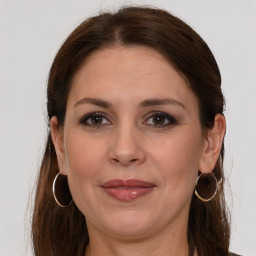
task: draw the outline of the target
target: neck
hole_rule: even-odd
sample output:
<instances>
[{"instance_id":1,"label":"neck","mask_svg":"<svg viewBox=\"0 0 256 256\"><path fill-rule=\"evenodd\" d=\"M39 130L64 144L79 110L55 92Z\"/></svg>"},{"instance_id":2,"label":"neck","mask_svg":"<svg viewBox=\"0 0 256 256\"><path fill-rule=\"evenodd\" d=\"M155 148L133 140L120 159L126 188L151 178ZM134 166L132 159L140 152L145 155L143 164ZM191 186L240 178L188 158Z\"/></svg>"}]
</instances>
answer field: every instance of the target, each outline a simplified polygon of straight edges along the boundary
<instances>
[{"instance_id":1,"label":"neck","mask_svg":"<svg viewBox=\"0 0 256 256\"><path fill-rule=\"evenodd\" d=\"M128 256L132 255L141 256L149 256L147 255L155 256L189 256L189 247L187 237L187 229L184 230L173 230L176 232L168 232L168 230L163 231L153 236L148 236L143 238L133 239L127 240L109 236L103 236L96 233L90 234L90 242L87 248L85 256Z\"/></svg>"}]
</instances>

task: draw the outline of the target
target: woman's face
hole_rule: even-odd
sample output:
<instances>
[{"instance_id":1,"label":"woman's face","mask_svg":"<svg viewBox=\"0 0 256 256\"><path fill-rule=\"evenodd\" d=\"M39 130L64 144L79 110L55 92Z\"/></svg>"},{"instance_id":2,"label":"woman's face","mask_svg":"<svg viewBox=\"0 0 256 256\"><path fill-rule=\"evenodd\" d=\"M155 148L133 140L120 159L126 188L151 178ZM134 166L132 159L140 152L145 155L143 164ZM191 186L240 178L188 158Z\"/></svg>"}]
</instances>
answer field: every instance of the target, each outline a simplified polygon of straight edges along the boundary
<instances>
[{"instance_id":1,"label":"woman's face","mask_svg":"<svg viewBox=\"0 0 256 256\"><path fill-rule=\"evenodd\" d=\"M206 144L199 120L199 109L197 99L185 81L162 55L150 48L139 46L121 47L103 48L92 54L86 62L74 77L67 105L64 128L59 130L58 138L59 142L57 153L61 173L68 175L69 184L73 199L77 206L86 217L89 232L102 232L108 235L127 239L142 238L159 232L180 230L186 231L190 203L198 172L204 165L204 149Z\"/></svg>"}]
</instances>

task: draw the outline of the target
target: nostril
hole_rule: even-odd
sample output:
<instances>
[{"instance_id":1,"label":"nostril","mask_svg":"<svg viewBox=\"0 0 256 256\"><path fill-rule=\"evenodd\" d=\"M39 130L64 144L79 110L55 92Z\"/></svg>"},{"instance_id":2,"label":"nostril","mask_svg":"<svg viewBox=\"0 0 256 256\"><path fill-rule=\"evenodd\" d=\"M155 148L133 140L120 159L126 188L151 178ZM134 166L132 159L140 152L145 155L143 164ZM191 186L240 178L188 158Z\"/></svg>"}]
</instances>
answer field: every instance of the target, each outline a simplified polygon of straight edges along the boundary
<instances>
[{"instance_id":1,"label":"nostril","mask_svg":"<svg viewBox=\"0 0 256 256\"><path fill-rule=\"evenodd\" d=\"M115 158L113 158L112 161L116 163L120 161L119 160Z\"/></svg>"},{"instance_id":2,"label":"nostril","mask_svg":"<svg viewBox=\"0 0 256 256\"><path fill-rule=\"evenodd\" d=\"M120 163L125 165L129 165L137 161L139 159L133 159L129 160L121 159L121 160L117 158L113 158L111 159L112 163Z\"/></svg>"}]
</instances>

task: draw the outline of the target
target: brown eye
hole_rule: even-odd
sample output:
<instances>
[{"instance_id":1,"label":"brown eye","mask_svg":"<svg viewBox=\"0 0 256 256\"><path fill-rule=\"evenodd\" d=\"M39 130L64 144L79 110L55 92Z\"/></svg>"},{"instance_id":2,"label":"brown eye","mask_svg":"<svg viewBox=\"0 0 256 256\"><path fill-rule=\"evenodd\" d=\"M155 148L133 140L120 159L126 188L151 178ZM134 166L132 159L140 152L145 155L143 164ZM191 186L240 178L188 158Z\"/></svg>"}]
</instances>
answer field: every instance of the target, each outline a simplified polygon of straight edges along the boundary
<instances>
[{"instance_id":1,"label":"brown eye","mask_svg":"<svg viewBox=\"0 0 256 256\"><path fill-rule=\"evenodd\" d=\"M166 113L161 112L157 112L152 114L151 115L146 121L145 124L156 127L157 128L165 127L169 126L174 125L177 123L176 119L170 115Z\"/></svg>"},{"instance_id":2,"label":"brown eye","mask_svg":"<svg viewBox=\"0 0 256 256\"><path fill-rule=\"evenodd\" d=\"M111 122L106 118L104 114L100 113L92 113L87 115L79 122L82 124L86 126L97 127L99 128L100 126L107 125L111 124Z\"/></svg>"},{"instance_id":3,"label":"brown eye","mask_svg":"<svg viewBox=\"0 0 256 256\"><path fill-rule=\"evenodd\" d=\"M164 116L154 116L152 121L154 121L152 122L156 125L163 125L165 123L166 119Z\"/></svg>"},{"instance_id":4,"label":"brown eye","mask_svg":"<svg viewBox=\"0 0 256 256\"><path fill-rule=\"evenodd\" d=\"M101 124L103 120L102 116L94 116L90 117L88 121L89 121L89 124L91 121L91 124L96 125L97 125Z\"/></svg>"}]
</instances>

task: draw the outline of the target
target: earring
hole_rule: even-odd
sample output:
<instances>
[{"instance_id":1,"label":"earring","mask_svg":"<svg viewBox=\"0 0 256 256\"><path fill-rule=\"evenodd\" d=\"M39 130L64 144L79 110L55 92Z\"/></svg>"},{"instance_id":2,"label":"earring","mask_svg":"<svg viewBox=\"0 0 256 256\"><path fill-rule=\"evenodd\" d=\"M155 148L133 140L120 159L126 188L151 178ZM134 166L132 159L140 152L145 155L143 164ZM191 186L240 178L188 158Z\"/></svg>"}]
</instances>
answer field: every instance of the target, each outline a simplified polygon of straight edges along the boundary
<instances>
[{"instance_id":1,"label":"earring","mask_svg":"<svg viewBox=\"0 0 256 256\"><path fill-rule=\"evenodd\" d=\"M72 196L69 189L67 177L66 175L61 175L63 174L58 173L55 178L53 182L53 188L52 186L53 191L53 195L55 200L58 205L62 207L66 207L70 205L72 202L73 201Z\"/></svg>"},{"instance_id":2,"label":"earring","mask_svg":"<svg viewBox=\"0 0 256 256\"><path fill-rule=\"evenodd\" d=\"M201 173L197 179L195 189L195 193L197 197L201 200L205 202L207 202L213 199L217 192L222 182L222 180L221 178L218 182L215 176L212 172L209 173Z\"/></svg>"}]
</instances>

